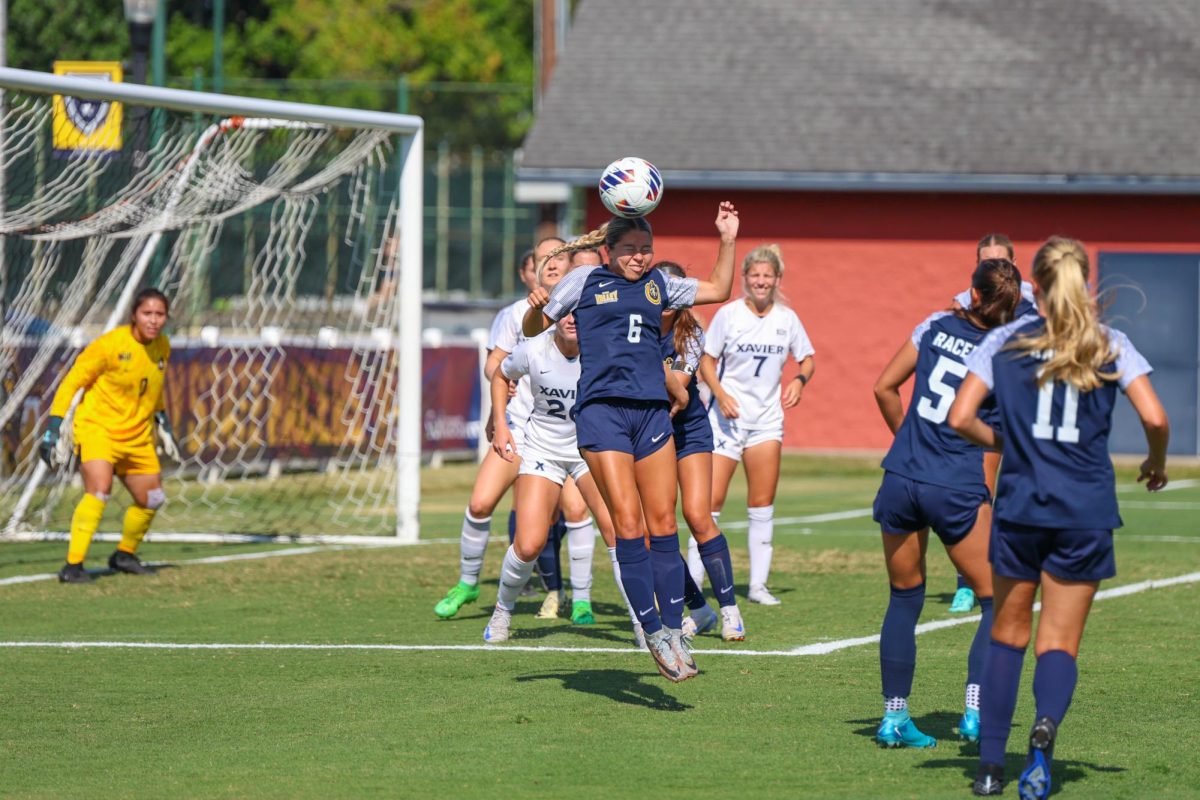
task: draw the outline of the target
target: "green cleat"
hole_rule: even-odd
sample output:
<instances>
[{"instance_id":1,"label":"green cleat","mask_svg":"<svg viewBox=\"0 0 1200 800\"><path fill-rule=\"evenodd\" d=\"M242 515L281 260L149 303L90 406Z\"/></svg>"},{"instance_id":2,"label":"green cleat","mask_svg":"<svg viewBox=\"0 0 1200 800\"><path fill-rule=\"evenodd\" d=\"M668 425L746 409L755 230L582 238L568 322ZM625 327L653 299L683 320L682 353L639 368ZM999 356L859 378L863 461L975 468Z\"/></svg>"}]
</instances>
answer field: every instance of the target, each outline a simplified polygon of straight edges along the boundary
<instances>
[{"instance_id":1,"label":"green cleat","mask_svg":"<svg viewBox=\"0 0 1200 800\"><path fill-rule=\"evenodd\" d=\"M936 739L925 734L919 730L911 719L907 711L899 711L886 714L875 736L876 741L881 747L892 748L906 747L917 748L929 748L936 747Z\"/></svg>"},{"instance_id":2,"label":"green cleat","mask_svg":"<svg viewBox=\"0 0 1200 800\"><path fill-rule=\"evenodd\" d=\"M590 601L573 601L572 605L571 620L573 624L582 625L588 625L595 624L595 619Z\"/></svg>"},{"instance_id":3,"label":"green cleat","mask_svg":"<svg viewBox=\"0 0 1200 800\"><path fill-rule=\"evenodd\" d=\"M478 599L480 592L479 586L470 584L460 581L448 591L445 597L437 603L434 610L436 615L442 619L449 619L455 616L463 605L473 602Z\"/></svg>"}]
</instances>

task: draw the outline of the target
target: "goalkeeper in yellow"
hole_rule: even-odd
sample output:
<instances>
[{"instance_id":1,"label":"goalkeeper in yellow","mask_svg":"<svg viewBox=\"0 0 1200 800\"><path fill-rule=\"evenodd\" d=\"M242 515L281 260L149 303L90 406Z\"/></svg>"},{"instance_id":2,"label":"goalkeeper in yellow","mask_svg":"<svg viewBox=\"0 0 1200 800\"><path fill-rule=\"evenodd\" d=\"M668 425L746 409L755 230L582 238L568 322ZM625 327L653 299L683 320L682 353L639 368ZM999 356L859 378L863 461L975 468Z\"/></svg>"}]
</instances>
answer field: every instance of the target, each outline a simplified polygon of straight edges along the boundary
<instances>
[{"instance_id":1,"label":"goalkeeper in yellow","mask_svg":"<svg viewBox=\"0 0 1200 800\"><path fill-rule=\"evenodd\" d=\"M155 288L141 290L134 299L131 322L99 337L82 351L57 390L50 411L48 426L39 445L40 455L51 468L64 464L70 454L65 438L60 437L60 427L78 390L85 391L74 417L74 443L77 450L85 492L73 514L66 562L58 574L60 582L87 583L94 580L82 565L111 493L114 473L122 479L134 502L125 513L121 541L107 563L113 571L144 575L154 570L141 562L135 553L158 509L166 502L154 442L155 429L164 455L177 461L180 455L164 410L163 383L170 352L169 340L162 332L169 310L167 297Z\"/></svg>"}]
</instances>

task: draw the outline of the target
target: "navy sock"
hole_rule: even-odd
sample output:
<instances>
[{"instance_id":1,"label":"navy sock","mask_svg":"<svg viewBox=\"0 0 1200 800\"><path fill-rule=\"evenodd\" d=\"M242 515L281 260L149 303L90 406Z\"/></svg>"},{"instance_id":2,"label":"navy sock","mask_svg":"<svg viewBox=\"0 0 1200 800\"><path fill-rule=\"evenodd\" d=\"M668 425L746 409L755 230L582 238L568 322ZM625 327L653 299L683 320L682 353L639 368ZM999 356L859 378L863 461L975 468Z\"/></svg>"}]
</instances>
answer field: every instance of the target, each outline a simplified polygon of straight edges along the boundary
<instances>
[{"instance_id":1,"label":"navy sock","mask_svg":"<svg viewBox=\"0 0 1200 800\"><path fill-rule=\"evenodd\" d=\"M956 590L960 590L964 588L970 588L969 584L960 572L957 576Z\"/></svg>"},{"instance_id":2,"label":"navy sock","mask_svg":"<svg viewBox=\"0 0 1200 800\"><path fill-rule=\"evenodd\" d=\"M981 597L977 599L982 609L980 621L968 654L967 684L982 684L984 665L987 649L991 639L991 632L993 612L993 599Z\"/></svg>"},{"instance_id":3,"label":"navy sock","mask_svg":"<svg viewBox=\"0 0 1200 800\"><path fill-rule=\"evenodd\" d=\"M1037 658L1033 683L1037 718L1050 717L1056 725L1060 725L1070 705L1078 677L1076 659L1064 651L1051 649Z\"/></svg>"},{"instance_id":4,"label":"navy sock","mask_svg":"<svg viewBox=\"0 0 1200 800\"><path fill-rule=\"evenodd\" d=\"M621 583L638 619L647 635L658 632L663 626L656 608L654 590L654 571L651 565L651 560L643 539L640 537L632 539L617 538L616 543L616 554L621 572Z\"/></svg>"},{"instance_id":5,"label":"navy sock","mask_svg":"<svg viewBox=\"0 0 1200 800\"><path fill-rule=\"evenodd\" d=\"M565 531L565 524L560 514L559 519L552 524L548 532L546 543L537 559L537 569L547 591L559 591L562 587L562 581L560 555L561 542Z\"/></svg>"},{"instance_id":6,"label":"navy sock","mask_svg":"<svg viewBox=\"0 0 1200 800\"><path fill-rule=\"evenodd\" d=\"M724 607L736 605L731 557L727 541L722 533L706 542L700 543L698 547L701 559L720 606Z\"/></svg>"},{"instance_id":7,"label":"navy sock","mask_svg":"<svg viewBox=\"0 0 1200 800\"><path fill-rule=\"evenodd\" d=\"M685 564L684 579L684 602L689 609L694 611L707 605L703 592L695 582L690 573L686 568L686 563L683 559L682 553L679 560Z\"/></svg>"},{"instance_id":8,"label":"navy sock","mask_svg":"<svg viewBox=\"0 0 1200 800\"><path fill-rule=\"evenodd\" d=\"M685 565L681 557L677 532L667 535L650 537L650 558L653 570L654 591L657 598L663 625L670 629L679 629L682 625L682 619L684 599L684 575L686 571Z\"/></svg>"},{"instance_id":9,"label":"navy sock","mask_svg":"<svg viewBox=\"0 0 1200 800\"><path fill-rule=\"evenodd\" d=\"M508 536L510 545L514 543L516 530L516 517L515 510L511 510L508 519Z\"/></svg>"},{"instance_id":10,"label":"navy sock","mask_svg":"<svg viewBox=\"0 0 1200 800\"><path fill-rule=\"evenodd\" d=\"M890 600L881 628L880 641L880 662L883 694L885 698L900 697L907 698L911 692L917 651L915 629L925 598L925 583L906 590L891 587Z\"/></svg>"},{"instance_id":11,"label":"navy sock","mask_svg":"<svg viewBox=\"0 0 1200 800\"><path fill-rule=\"evenodd\" d=\"M1003 765L1006 748L1016 704L1025 650L993 641L988 644L981 688L980 709L981 722L980 743L980 760L982 764Z\"/></svg>"}]
</instances>

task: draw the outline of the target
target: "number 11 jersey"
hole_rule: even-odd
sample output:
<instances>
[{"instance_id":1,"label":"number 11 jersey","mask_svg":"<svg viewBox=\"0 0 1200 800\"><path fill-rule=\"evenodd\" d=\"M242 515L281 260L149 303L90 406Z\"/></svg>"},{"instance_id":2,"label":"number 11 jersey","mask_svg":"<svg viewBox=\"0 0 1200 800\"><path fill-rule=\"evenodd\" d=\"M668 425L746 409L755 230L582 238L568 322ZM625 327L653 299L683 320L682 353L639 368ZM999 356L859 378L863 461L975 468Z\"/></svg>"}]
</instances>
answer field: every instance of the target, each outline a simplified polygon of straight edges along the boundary
<instances>
[{"instance_id":1,"label":"number 11 jersey","mask_svg":"<svg viewBox=\"0 0 1200 800\"><path fill-rule=\"evenodd\" d=\"M930 316L913 330L912 342L918 353L913 392L905 417L882 464L884 469L913 480L948 488L986 492L983 472L982 449L959 436L946 422L951 405L967 372L966 359L989 333L950 311L939 311ZM980 415L985 417L995 405L989 399Z\"/></svg>"}]
</instances>

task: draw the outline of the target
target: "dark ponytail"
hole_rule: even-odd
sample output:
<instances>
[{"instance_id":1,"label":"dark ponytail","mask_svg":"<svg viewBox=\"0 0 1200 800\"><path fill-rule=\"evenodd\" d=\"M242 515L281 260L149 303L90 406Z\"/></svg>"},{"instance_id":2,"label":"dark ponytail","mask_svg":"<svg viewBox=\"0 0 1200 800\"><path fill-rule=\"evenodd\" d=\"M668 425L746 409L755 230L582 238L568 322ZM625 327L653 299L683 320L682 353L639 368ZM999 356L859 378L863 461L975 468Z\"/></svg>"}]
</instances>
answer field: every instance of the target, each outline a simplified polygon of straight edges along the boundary
<instances>
[{"instance_id":1,"label":"dark ponytail","mask_svg":"<svg viewBox=\"0 0 1200 800\"><path fill-rule=\"evenodd\" d=\"M1007 259L986 259L978 264L972 279L972 287L979 294L979 303L973 304L968 313L975 323L987 330L1006 323L1013 319L1021 297L1021 280L1020 273L1012 262Z\"/></svg>"}]
</instances>

